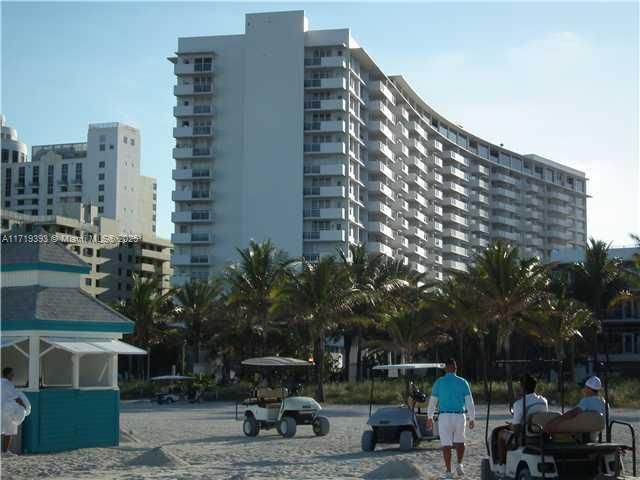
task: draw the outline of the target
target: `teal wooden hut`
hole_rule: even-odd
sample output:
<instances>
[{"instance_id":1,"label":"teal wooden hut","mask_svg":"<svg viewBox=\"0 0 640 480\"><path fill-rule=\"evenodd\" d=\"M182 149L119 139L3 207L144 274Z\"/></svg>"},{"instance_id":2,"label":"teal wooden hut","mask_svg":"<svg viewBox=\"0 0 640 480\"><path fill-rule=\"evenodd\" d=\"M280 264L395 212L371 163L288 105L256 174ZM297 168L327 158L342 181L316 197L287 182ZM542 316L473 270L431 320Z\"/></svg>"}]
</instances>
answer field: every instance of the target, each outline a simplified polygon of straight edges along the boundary
<instances>
[{"instance_id":1,"label":"teal wooden hut","mask_svg":"<svg viewBox=\"0 0 640 480\"><path fill-rule=\"evenodd\" d=\"M1 266L1 365L14 367L16 386L25 392L32 405L32 412L22 424L22 453L44 453L87 447L119 445L119 417L118 354L146 354L142 350L121 341L122 335L133 331L133 322L80 289L81 276L89 272L90 267L60 244L44 241L28 241L28 236L18 240L18 236L3 236Z\"/></svg>"}]
</instances>

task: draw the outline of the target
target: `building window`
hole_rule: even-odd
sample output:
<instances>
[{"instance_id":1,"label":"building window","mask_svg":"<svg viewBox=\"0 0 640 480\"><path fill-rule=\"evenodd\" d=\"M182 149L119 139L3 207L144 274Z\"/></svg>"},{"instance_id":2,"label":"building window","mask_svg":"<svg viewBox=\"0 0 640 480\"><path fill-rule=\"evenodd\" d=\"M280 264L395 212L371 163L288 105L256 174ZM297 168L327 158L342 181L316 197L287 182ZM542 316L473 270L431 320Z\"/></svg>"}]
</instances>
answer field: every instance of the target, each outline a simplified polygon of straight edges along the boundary
<instances>
[{"instance_id":1,"label":"building window","mask_svg":"<svg viewBox=\"0 0 640 480\"><path fill-rule=\"evenodd\" d=\"M105 142L106 140L106 135L102 134L99 137L99 141L101 142Z\"/></svg>"},{"instance_id":2,"label":"building window","mask_svg":"<svg viewBox=\"0 0 640 480\"><path fill-rule=\"evenodd\" d=\"M133 146L135 145L135 141L132 137L132 139L130 139L130 145Z\"/></svg>"},{"instance_id":3,"label":"building window","mask_svg":"<svg viewBox=\"0 0 640 480\"><path fill-rule=\"evenodd\" d=\"M75 166L75 180L78 182L82 182L82 176L83 166L81 163L77 163Z\"/></svg>"},{"instance_id":4,"label":"building window","mask_svg":"<svg viewBox=\"0 0 640 480\"><path fill-rule=\"evenodd\" d=\"M104 184L99 184L98 186L98 190L100 191L104 191Z\"/></svg>"},{"instance_id":5,"label":"building window","mask_svg":"<svg viewBox=\"0 0 640 480\"><path fill-rule=\"evenodd\" d=\"M53 200L52 198L48 198L47 201L47 205L51 205L53 204Z\"/></svg>"},{"instance_id":6,"label":"building window","mask_svg":"<svg viewBox=\"0 0 640 480\"><path fill-rule=\"evenodd\" d=\"M105 151L106 149L106 145L104 144L100 144L99 147L99 151Z\"/></svg>"},{"instance_id":7,"label":"building window","mask_svg":"<svg viewBox=\"0 0 640 480\"><path fill-rule=\"evenodd\" d=\"M90 278L86 278L85 281L85 285L87 286L91 286L92 283Z\"/></svg>"},{"instance_id":8,"label":"building window","mask_svg":"<svg viewBox=\"0 0 640 480\"><path fill-rule=\"evenodd\" d=\"M104 180L105 178L105 174L103 173L99 173L99 180Z\"/></svg>"},{"instance_id":9,"label":"building window","mask_svg":"<svg viewBox=\"0 0 640 480\"><path fill-rule=\"evenodd\" d=\"M104 213L104 208L103 206L99 206L98 209L98 213Z\"/></svg>"},{"instance_id":10,"label":"building window","mask_svg":"<svg viewBox=\"0 0 640 480\"><path fill-rule=\"evenodd\" d=\"M53 213L52 209L47 209L47 215L52 215Z\"/></svg>"},{"instance_id":11,"label":"building window","mask_svg":"<svg viewBox=\"0 0 640 480\"><path fill-rule=\"evenodd\" d=\"M123 143L126 144L128 143L128 137L124 136L123 139Z\"/></svg>"},{"instance_id":12,"label":"building window","mask_svg":"<svg viewBox=\"0 0 640 480\"><path fill-rule=\"evenodd\" d=\"M5 171L5 196L11 196L11 184L12 182L11 178L12 174L12 169L10 168L6 168Z\"/></svg>"},{"instance_id":13,"label":"building window","mask_svg":"<svg viewBox=\"0 0 640 480\"><path fill-rule=\"evenodd\" d=\"M98 198L98 202L104 202L104 195L99 195Z\"/></svg>"},{"instance_id":14,"label":"building window","mask_svg":"<svg viewBox=\"0 0 640 480\"><path fill-rule=\"evenodd\" d=\"M16 151L12 151L12 163L18 163L18 152Z\"/></svg>"},{"instance_id":15,"label":"building window","mask_svg":"<svg viewBox=\"0 0 640 480\"><path fill-rule=\"evenodd\" d=\"M38 183L39 185L39 166L35 165L37 166L33 166L32 171L32 183L37 185Z\"/></svg>"},{"instance_id":16,"label":"building window","mask_svg":"<svg viewBox=\"0 0 640 480\"><path fill-rule=\"evenodd\" d=\"M68 181L68 164L62 164L61 175L61 181L65 183L69 182Z\"/></svg>"},{"instance_id":17,"label":"building window","mask_svg":"<svg viewBox=\"0 0 640 480\"><path fill-rule=\"evenodd\" d=\"M100 161L99 164L99 168L105 168L105 163L104 161Z\"/></svg>"},{"instance_id":18,"label":"building window","mask_svg":"<svg viewBox=\"0 0 640 480\"><path fill-rule=\"evenodd\" d=\"M2 149L2 157L1 162L4 163L8 163L9 159L9 153L8 149Z\"/></svg>"}]
</instances>

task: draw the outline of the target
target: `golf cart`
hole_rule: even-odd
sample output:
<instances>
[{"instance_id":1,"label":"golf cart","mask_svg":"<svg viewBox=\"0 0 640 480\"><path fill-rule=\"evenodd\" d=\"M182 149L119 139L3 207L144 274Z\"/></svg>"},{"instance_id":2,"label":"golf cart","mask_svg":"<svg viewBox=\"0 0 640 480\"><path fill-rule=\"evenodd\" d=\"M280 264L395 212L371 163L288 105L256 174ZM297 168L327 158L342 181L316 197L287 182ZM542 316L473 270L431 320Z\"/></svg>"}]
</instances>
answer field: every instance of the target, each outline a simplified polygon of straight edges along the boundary
<instances>
[{"instance_id":1,"label":"golf cart","mask_svg":"<svg viewBox=\"0 0 640 480\"><path fill-rule=\"evenodd\" d=\"M164 375L162 376L152 377L150 380L161 384L160 391L156 393L155 398L151 401L155 401L159 404L172 404L180 400L183 396L183 391L184 389L182 385L186 382L191 382L195 379L191 377L179 375Z\"/></svg>"},{"instance_id":2,"label":"golf cart","mask_svg":"<svg viewBox=\"0 0 640 480\"><path fill-rule=\"evenodd\" d=\"M326 417L319 415L322 407L313 398L298 396L303 386L299 384L291 384L288 388L283 381L280 388L272 388L255 386L250 397L236 404L236 420L239 420L239 408L243 410L243 431L246 436L253 437L257 436L262 428L266 430L275 428L282 437L289 438L295 436L298 425L311 425L316 436L323 436L329 433L330 427L329 421ZM267 381L281 371L312 366L311 362L290 358L273 356L247 359L242 362L242 366L251 367L258 370Z\"/></svg>"},{"instance_id":3,"label":"golf cart","mask_svg":"<svg viewBox=\"0 0 640 480\"><path fill-rule=\"evenodd\" d=\"M526 405L526 396L523 397L524 427L519 429L511 438L507 446L507 458L506 465L500 465L497 450L499 432L506 427L496 427L489 436L489 421L491 410L491 393L492 389L490 380L485 430L485 441L488 457L482 460L481 469L481 480L529 480L534 479L589 480L622 479L623 470L622 455L625 450L632 451L632 466L634 478L636 474L635 433L632 425L614 420L609 422L609 412L607 408L605 415L595 412L584 412L555 426L554 433L546 433L543 428L550 420L559 416L564 412L563 362L514 360L497 362L498 366L509 364L523 366L526 372L530 372L534 363L546 363L549 370L549 363L559 363L561 392L561 412L548 411L544 412L538 411ZM611 442L612 427L617 424L630 429L632 446ZM608 406L608 393L607 378L605 369L604 386L604 399ZM602 430L606 430L605 442L602 439Z\"/></svg>"},{"instance_id":4,"label":"golf cart","mask_svg":"<svg viewBox=\"0 0 640 480\"><path fill-rule=\"evenodd\" d=\"M426 425L427 415L427 395L414 383L413 378L416 371L432 369L443 369L446 365L442 363L415 363L411 364L379 365L373 367L371 373L371 388L369 408L369 419L367 423L372 429L363 431L361 442L362 450L368 452L374 450L377 444L399 444L401 451L410 451L422 441L430 441L439 439L437 427L437 415L434 421L433 430L429 430ZM406 371L409 379L409 387L407 403L399 406L379 408L372 416L372 408L374 401L374 385L375 371Z\"/></svg>"}]
</instances>

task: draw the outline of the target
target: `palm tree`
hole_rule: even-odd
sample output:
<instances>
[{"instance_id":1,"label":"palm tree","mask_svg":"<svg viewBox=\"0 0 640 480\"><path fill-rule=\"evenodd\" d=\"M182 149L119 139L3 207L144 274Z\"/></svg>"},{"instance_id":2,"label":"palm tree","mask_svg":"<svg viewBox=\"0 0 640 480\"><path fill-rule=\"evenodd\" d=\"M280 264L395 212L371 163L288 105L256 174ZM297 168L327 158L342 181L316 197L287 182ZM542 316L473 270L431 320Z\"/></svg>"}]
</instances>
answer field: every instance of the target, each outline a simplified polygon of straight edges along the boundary
<instances>
[{"instance_id":1,"label":"palm tree","mask_svg":"<svg viewBox=\"0 0 640 480\"><path fill-rule=\"evenodd\" d=\"M548 305L543 309L529 317L530 323L530 328L529 332L539 339L541 343L553 349L556 359L560 365L564 365L567 355L567 346L573 346L573 342L583 338L582 330L592 325L593 321L591 311L581 303L563 294L552 296L548 299ZM561 384L561 377L559 377L559 389ZM573 365L570 370L574 372ZM573 360L573 353L570 358Z\"/></svg>"},{"instance_id":2,"label":"palm tree","mask_svg":"<svg viewBox=\"0 0 640 480\"><path fill-rule=\"evenodd\" d=\"M249 247L245 249L237 249L240 259L239 263L227 269L225 277L230 289L228 300L229 306L240 309L253 332L261 338L263 350L266 350L266 339L269 317L269 312L273 304L273 297L275 290L287 275L294 260L290 259L284 252L278 249L269 241L258 243L251 241Z\"/></svg>"},{"instance_id":3,"label":"palm tree","mask_svg":"<svg viewBox=\"0 0 640 480\"><path fill-rule=\"evenodd\" d=\"M186 331L186 341L194 353L194 362L199 363L201 346L205 340L212 320L215 315L219 300L223 291L222 281L217 280L211 282L197 281L191 281L174 290L174 300L176 304L174 313L176 321L184 323Z\"/></svg>"},{"instance_id":4,"label":"palm tree","mask_svg":"<svg viewBox=\"0 0 640 480\"><path fill-rule=\"evenodd\" d=\"M465 338L469 335L477 339L481 357L480 362L483 368L483 379L487 381L486 354L486 339L489 329L488 323L484 317L480 301L473 297L474 290L466 284L464 275L450 277L443 285L433 300L433 305L438 313L441 323L456 337L458 366L460 370L464 372L465 344Z\"/></svg>"},{"instance_id":5,"label":"palm tree","mask_svg":"<svg viewBox=\"0 0 640 480\"><path fill-rule=\"evenodd\" d=\"M525 316L540 309L549 295L547 288L549 279L547 269L539 263L536 258L520 259L518 249L499 241L493 243L475 258L475 264L464 281L480 307L482 317L496 324L498 345L504 353L505 360L511 360L511 344L513 335ZM506 373L509 397L513 398L511 367L507 364Z\"/></svg>"},{"instance_id":6,"label":"palm tree","mask_svg":"<svg viewBox=\"0 0 640 480\"><path fill-rule=\"evenodd\" d=\"M598 334L601 329L601 324L605 311L615 298L625 291L628 283L628 278L621 261L609 258L609 244L591 238L587 244L584 261L571 266L572 284L573 296L588 306L592 313L594 319L592 333L592 359L594 371L598 372Z\"/></svg>"},{"instance_id":7,"label":"palm tree","mask_svg":"<svg viewBox=\"0 0 640 480\"><path fill-rule=\"evenodd\" d=\"M134 274L133 279L133 285L130 297L115 304L113 308L134 321L134 331L131 336L132 342L147 350L147 360L146 377L150 377L151 346L159 342L163 332L163 324L170 311L170 292L162 292L162 275L145 277Z\"/></svg>"},{"instance_id":8,"label":"palm tree","mask_svg":"<svg viewBox=\"0 0 640 480\"><path fill-rule=\"evenodd\" d=\"M304 330L312 340L317 385L316 390L316 398L321 401L325 400L323 387L325 363L325 340L328 334L336 329L352 311L355 294L347 271L339 266L333 257L322 257L317 263L313 264L303 260L300 273L294 274L289 274L287 279L278 290L275 297L275 302L272 312L275 316L289 315L293 324Z\"/></svg>"},{"instance_id":9,"label":"palm tree","mask_svg":"<svg viewBox=\"0 0 640 480\"><path fill-rule=\"evenodd\" d=\"M409 268L400 261L390 259L384 255L367 253L364 245L349 245L350 258L341 250L337 251L343 267L348 273L354 290L358 292L358 298L353 307L353 315L344 323L345 353L346 357L345 366L345 377L349 379L349 361L352 344L355 338L357 351L356 372L356 381L361 379L361 338L364 330L375 326L380 320L382 314L389 309L396 298L395 293L414 279L415 275Z\"/></svg>"}]
</instances>

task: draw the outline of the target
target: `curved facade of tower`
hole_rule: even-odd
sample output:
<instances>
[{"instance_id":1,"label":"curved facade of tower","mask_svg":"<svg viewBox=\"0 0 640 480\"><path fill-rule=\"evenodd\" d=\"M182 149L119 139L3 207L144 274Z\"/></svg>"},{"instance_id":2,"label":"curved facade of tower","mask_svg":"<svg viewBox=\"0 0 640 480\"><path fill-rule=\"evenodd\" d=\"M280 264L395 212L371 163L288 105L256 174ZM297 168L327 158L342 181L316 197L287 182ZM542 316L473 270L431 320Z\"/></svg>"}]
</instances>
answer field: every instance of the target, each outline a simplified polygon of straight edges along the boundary
<instances>
[{"instance_id":1,"label":"curved facade of tower","mask_svg":"<svg viewBox=\"0 0 640 480\"><path fill-rule=\"evenodd\" d=\"M174 62L176 106L174 192L174 283L179 284L194 278L208 278L214 271L237 258L236 247L245 248L250 240L271 240L291 256L314 261L361 243L369 251L395 258L434 279L442 279L449 273L466 271L475 254L498 238L518 246L524 256L548 258L552 250L586 244L586 179L584 173L535 155L522 155L489 142L462 129L429 107L401 76L387 76L351 36L349 29L310 30L303 11L247 14L244 35L180 38Z\"/></svg>"}]
</instances>

